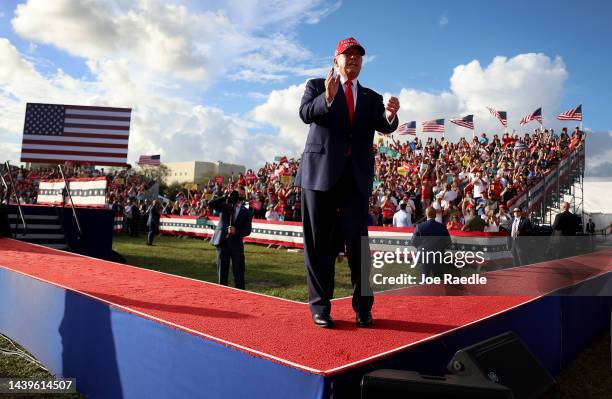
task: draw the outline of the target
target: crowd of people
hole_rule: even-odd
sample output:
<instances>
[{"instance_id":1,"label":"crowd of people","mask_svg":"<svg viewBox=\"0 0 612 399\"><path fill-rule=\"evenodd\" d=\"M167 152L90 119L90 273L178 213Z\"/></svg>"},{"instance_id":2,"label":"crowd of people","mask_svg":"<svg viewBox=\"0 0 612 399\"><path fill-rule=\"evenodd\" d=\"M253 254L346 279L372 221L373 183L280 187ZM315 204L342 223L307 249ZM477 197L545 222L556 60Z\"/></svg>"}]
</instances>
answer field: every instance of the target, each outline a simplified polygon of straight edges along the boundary
<instances>
[{"instance_id":1,"label":"crowd of people","mask_svg":"<svg viewBox=\"0 0 612 399\"><path fill-rule=\"evenodd\" d=\"M508 201L534 184L571 151L578 149L583 145L583 134L577 127L570 135L565 127L559 136L552 130L536 131L521 137L517 134L508 134L488 136L485 132L471 140L463 138L456 143L429 138L424 142L417 140L402 144L395 142L389 146L395 156L380 154L376 157L376 185L370 201L371 224L387 226L409 227L422 218L424 211L429 205L436 210L436 221L446 224L448 230L481 231L509 231L511 216L507 208Z\"/></svg>"},{"instance_id":2,"label":"crowd of people","mask_svg":"<svg viewBox=\"0 0 612 399\"><path fill-rule=\"evenodd\" d=\"M583 133L577 128L570 135L565 128L558 136L553 130L536 131L521 137L517 134L489 135L483 133L469 141L462 137L457 143L430 138L424 141L417 139L402 143L398 141L380 142L374 146L375 158L375 181L370 202L370 225L404 227L410 227L423 217L425 209L431 205L436 211L436 220L447 225L448 229L470 231L509 231L512 216L507 208L508 201L537 182L541 177L571 151L583 146ZM298 167L298 160L284 158L283 162L266 164L256 173L251 170L222 186L211 181L201 190L190 193L191 203L180 199L170 212L176 214L198 214L207 207L201 198L210 198L218 191L231 189L240 186L245 188L255 217L259 219L300 221L300 189L290 183ZM186 211L180 213L181 203Z\"/></svg>"},{"instance_id":3,"label":"crowd of people","mask_svg":"<svg viewBox=\"0 0 612 399\"><path fill-rule=\"evenodd\" d=\"M511 216L507 207L508 201L531 186L571 151L583 146L583 133L577 128L570 134L565 127L558 136L553 130L537 130L530 134L482 134L469 140L464 138L454 143L441 137L422 140L415 137L403 142L380 137L373 147L375 158L374 186L370 200L369 225L380 226L410 227L423 218L425 209L430 206L436 210L436 221L446 224L448 230L481 231L509 231ZM167 199L162 203L161 214L184 215L206 217L216 214L208 206L208 201L221 194L240 188L245 189L248 205L254 218L276 221L301 221L300 187L292 185L300 160L283 157L275 162L267 163L257 170L251 170L220 182L213 179L197 187L164 193ZM136 208L142 214L148 209L147 190L156 182L133 169L108 171L68 165L64 172L67 178L104 176L108 179L107 202L110 207L130 218ZM61 178L57 168L35 169L29 170L22 167L12 172L20 202L27 204L36 203L37 184L40 180Z\"/></svg>"},{"instance_id":4,"label":"crowd of people","mask_svg":"<svg viewBox=\"0 0 612 399\"><path fill-rule=\"evenodd\" d=\"M102 168L98 169L82 166L64 165L63 170L65 179L82 178L90 178L105 177L107 181L107 204L119 203L125 206L130 198L139 201L144 201L147 192L155 182L155 179L149 179L135 170L115 169L109 171ZM21 204L36 204L39 184L41 180L52 180L63 179L58 167L40 167L28 169L22 166L12 168L11 178L15 185L15 191L11 191L11 201L16 202L15 192ZM3 176L6 182L10 183L9 173L4 169Z\"/></svg>"}]
</instances>

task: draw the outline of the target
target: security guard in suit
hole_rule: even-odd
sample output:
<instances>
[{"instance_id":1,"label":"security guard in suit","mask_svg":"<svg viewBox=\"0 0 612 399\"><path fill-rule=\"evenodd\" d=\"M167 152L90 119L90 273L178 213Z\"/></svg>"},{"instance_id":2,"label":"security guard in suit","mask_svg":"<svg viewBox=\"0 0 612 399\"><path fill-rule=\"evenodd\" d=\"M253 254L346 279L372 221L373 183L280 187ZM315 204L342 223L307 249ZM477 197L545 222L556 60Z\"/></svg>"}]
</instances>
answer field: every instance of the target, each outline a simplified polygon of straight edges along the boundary
<instances>
[{"instance_id":1,"label":"security guard in suit","mask_svg":"<svg viewBox=\"0 0 612 399\"><path fill-rule=\"evenodd\" d=\"M436 210L432 207L428 207L425 213L428 220L417 224L415 232L413 236L412 245L418 250L423 250L432 254L431 259L427 259L421 263L422 269L422 274L428 277L431 273L435 277L443 277L443 264L437 260L433 253L439 252L443 255L445 250L451 246L452 242L450 235L445 225L436 221Z\"/></svg>"},{"instance_id":2,"label":"security guard in suit","mask_svg":"<svg viewBox=\"0 0 612 399\"><path fill-rule=\"evenodd\" d=\"M232 264L232 269L236 288L245 289L245 262L243 238L250 235L252 227L252 216L251 211L244 206L245 195L244 190L238 191L234 190L228 195L218 197L208 202L209 207L219 212L219 221L216 227L212 238L211 243L216 246L218 281L222 285L228 285L229 269L230 259Z\"/></svg>"}]
</instances>

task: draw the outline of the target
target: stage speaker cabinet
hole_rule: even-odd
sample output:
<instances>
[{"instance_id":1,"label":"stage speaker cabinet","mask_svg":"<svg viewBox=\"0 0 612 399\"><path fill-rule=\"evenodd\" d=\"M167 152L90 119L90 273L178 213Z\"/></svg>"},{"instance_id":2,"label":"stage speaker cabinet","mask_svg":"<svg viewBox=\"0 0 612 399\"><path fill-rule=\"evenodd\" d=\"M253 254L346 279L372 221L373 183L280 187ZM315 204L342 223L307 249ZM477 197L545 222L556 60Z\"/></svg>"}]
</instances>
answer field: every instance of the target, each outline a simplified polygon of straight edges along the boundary
<instances>
[{"instance_id":1,"label":"stage speaker cabinet","mask_svg":"<svg viewBox=\"0 0 612 399\"><path fill-rule=\"evenodd\" d=\"M481 378L472 378L453 375L439 376L423 375L413 371L386 369L380 369L363 376L361 386L361 399L441 399L513 399L512 391L508 388Z\"/></svg>"},{"instance_id":2,"label":"stage speaker cabinet","mask_svg":"<svg viewBox=\"0 0 612 399\"><path fill-rule=\"evenodd\" d=\"M457 351L447 367L449 372L460 376L472 378L485 378L492 382L500 384L511 389L515 399L524 399L539 398L555 384L554 379L532 354L518 336L512 332L502 334Z\"/></svg>"}]
</instances>

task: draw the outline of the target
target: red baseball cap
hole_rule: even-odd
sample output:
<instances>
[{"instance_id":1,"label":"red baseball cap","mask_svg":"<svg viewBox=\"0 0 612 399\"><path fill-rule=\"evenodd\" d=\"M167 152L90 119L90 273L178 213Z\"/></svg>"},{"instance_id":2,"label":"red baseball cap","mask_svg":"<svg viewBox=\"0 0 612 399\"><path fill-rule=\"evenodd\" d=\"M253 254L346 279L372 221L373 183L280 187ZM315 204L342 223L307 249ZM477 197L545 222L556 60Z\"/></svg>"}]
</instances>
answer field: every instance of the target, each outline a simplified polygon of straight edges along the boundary
<instances>
[{"instance_id":1,"label":"red baseball cap","mask_svg":"<svg viewBox=\"0 0 612 399\"><path fill-rule=\"evenodd\" d=\"M354 46L356 46L360 49L362 57L364 54L365 56L365 50L363 46L354 38L350 37L339 41L335 50L334 57L338 56L338 55L343 53L350 48Z\"/></svg>"}]
</instances>

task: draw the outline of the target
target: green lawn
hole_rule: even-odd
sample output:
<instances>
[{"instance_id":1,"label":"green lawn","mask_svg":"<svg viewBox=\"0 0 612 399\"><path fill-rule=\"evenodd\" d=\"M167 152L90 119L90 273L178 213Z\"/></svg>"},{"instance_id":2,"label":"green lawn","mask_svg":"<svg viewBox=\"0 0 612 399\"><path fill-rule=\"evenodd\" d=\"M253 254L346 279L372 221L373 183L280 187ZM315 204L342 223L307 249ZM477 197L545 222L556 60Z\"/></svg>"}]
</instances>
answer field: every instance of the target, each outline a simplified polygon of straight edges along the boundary
<instances>
[{"instance_id":1,"label":"green lawn","mask_svg":"<svg viewBox=\"0 0 612 399\"><path fill-rule=\"evenodd\" d=\"M158 236L152 247L145 246L145 237L133 238L118 234L114 239L113 249L124 257L128 264L159 271L217 283L215 246L200 239ZM261 245L245 244L246 272L246 289L253 291L294 300L307 301L307 292L303 252L289 252L285 249L268 248ZM336 274L335 297L352 295L348 265L345 261L337 266ZM230 272L230 285L233 284L231 270Z\"/></svg>"}]
</instances>

